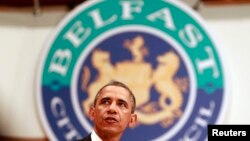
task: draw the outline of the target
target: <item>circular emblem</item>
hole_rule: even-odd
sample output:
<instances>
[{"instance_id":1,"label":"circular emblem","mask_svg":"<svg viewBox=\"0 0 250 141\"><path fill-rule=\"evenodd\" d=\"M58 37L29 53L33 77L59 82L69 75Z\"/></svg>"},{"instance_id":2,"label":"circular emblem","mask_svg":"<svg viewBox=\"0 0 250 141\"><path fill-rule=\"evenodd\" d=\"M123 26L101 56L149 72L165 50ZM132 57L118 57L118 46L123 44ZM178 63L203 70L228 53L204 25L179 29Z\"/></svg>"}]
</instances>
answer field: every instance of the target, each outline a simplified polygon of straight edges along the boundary
<instances>
[{"instance_id":1,"label":"circular emblem","mask_svg":"<svg viewBox=\"0 0 250 141\"><path fill-rule=\"evenodd\" d=\"M79 6L68 15L60 24L46 45L39 71L37 82L37 92L39 112L46 132L50 139L63 141L80 139L92 131L93 124L89 118L88 112L98 89L111 80L117 80L123 82L129 86L135 94L137 105L136 112L138 116L138 124L133 128L127 130L121 140L128 141L138 140L143 141L152 140L156 141L171 140L207 140L207 125L220 123L225 106L225 99L227 95L227 89L225 69L218 50L219 46L207 29L202 19L193 11L181 3L174 1L155 0L153 5L151 0L122 0L116 1L90 0Z\"/></svg>"}]
</instances>

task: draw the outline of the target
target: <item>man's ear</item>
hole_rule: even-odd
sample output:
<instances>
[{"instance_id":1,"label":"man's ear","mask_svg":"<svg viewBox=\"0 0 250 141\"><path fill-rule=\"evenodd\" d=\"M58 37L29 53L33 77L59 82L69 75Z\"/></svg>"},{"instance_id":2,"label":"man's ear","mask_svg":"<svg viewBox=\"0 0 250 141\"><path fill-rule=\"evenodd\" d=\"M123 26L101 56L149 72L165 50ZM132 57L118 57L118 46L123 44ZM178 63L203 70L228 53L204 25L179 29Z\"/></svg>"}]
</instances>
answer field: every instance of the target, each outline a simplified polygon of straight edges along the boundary
<instances>
[{"instance_id":1,"label":"man's ear","mask_svg":"<svg viewBox=\"0 0 250 141\"><path fill-rule=\"evenodd\" d=\"M92 121L94 120L95 112L95 107L91 106L90 110L89 111L89 116Z\"/></svg>"},{"instance_id":2,"label":"man's ear","mask_svg":"<svg viewBox=\"0 0 250 141\"><path fill-rule=\"evenodd\" d=\"M137 123L137 116L134 112L132 115L131 113L130 120L128 126L131 128L135 127Z\"/></svg>"}]
</instances>

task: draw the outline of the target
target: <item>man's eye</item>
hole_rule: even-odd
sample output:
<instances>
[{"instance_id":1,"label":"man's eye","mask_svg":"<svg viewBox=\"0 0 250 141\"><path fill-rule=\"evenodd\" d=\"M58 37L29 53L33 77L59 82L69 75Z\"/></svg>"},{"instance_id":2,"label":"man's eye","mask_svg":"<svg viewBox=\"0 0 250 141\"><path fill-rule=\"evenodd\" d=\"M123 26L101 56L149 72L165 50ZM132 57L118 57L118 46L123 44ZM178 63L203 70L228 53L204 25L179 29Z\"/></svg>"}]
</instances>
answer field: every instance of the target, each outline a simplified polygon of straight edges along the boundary
<instances>
[{"instance_id":1,"label":"man's eye","mask_svg":"<svg viewBox=\"0 0 250 141\"><path fill-rule=\"evenodd\" d=\"M119 106L127 108L125 107L127 107L125 103L119 103Z\"/></svg>"},{"instance_id":2,"label":"man's eye","mask_svg":"<svg viewBox=\"0 0 250 141\"><path fill-rule=\"evenodd\" d=\"M100 103L102 104L109 104L109 101L105 100Z\"/></svg>"}]
</instances>

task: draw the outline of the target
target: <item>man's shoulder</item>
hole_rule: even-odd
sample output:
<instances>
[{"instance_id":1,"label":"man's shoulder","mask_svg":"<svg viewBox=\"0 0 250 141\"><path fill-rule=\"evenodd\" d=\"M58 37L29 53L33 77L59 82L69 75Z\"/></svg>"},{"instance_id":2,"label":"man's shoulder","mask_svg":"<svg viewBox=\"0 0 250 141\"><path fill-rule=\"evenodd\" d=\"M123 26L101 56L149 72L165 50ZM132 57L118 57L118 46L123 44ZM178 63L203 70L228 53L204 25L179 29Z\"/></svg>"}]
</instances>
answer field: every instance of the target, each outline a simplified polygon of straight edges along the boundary
<instances>
[{"instance_id":1,"label":"man's shoulder","mask_svg":"<svg viewBox=\"0 0 250 141\"><path fill-rule=\"evenodd\" d=\"M89 134L89 135L85 137L83 139L77 140L80 141L92 141L91 138L91 134Z\"/></svg>"}]
</instances>

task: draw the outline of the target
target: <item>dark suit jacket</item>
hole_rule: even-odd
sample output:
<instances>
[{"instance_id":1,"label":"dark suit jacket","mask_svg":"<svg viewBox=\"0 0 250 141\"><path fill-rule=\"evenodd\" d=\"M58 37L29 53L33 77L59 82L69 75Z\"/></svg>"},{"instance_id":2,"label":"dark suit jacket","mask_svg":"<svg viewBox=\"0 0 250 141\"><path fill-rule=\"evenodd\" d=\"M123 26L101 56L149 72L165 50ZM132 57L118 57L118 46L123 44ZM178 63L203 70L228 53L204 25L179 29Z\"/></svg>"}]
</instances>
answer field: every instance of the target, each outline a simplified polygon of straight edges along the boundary
<instances>
[{"instance_id":1,"label":"dark suit jacket","mask_svg":"<svg viewBox=\"0 0 250 141\"><path fill-rule=\"evenodd\" d=\"M80 140L77 141L92 141L91 138L91 134L89 134L89 135Z\"/></svg>"}]
</instances>

